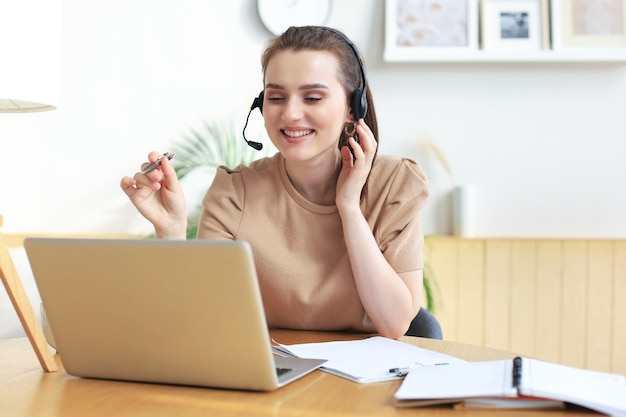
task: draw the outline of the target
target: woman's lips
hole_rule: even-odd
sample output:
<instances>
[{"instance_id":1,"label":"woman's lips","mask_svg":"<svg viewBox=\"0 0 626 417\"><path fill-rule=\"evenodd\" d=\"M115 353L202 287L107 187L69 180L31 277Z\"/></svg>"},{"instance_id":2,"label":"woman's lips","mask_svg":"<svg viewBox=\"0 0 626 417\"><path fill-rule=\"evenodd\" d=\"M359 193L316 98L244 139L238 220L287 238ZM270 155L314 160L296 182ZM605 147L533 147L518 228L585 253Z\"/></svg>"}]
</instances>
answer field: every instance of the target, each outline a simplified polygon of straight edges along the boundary
<instances>
[{"instance_id":1,"label":"woman's lips","mask_svg":"<svg viewBox=\"0 0 626 417\"><path fill-rule=\"evenodd\" d=\"M281 133L285 136L288 142L293 143L298 143L306 140L306 137L314 133L314 130L310 129L298 130L289 130L281 129Z\"/></svg>"}]
</instances>

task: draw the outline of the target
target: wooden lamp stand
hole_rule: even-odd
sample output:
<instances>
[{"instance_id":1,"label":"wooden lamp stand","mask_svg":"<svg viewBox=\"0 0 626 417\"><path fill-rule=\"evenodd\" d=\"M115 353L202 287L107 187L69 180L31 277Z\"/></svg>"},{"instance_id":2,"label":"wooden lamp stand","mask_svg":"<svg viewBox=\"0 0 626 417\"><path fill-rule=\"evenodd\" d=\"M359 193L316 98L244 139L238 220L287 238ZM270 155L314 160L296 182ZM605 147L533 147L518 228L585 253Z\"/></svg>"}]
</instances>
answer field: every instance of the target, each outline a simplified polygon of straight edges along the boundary
<instances>
[{"instance_id":1,"label":"wooden lamp stand","mask_svg":"<svg viewBox=\"0 0 626 417\"><path fill-rule=\"evenodd\" d=\"M33 309L11 257L6 243L0 231L0 277L8 293L10 299L19 318L27 336L35 352L44 371L49 372L53 372L58 371L58 367L49 348L42 330L37 320ZM2 217L0 214L0 227L2 227Z\"/></svg>"}]
</instances>

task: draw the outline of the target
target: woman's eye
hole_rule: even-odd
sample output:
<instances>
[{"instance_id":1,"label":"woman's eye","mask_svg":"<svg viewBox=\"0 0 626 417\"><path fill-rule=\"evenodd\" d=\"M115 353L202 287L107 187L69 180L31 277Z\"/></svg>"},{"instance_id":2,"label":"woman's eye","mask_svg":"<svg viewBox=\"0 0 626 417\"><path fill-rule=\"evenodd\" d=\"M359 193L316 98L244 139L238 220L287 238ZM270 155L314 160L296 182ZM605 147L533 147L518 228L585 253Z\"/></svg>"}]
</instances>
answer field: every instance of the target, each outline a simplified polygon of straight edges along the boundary
<instances>
[{"instance_id":1,"label":"woman's eye","mask_svg":"<svg viewBox=\"0 0 626 417\"><path fill-rule=\"evenodd\" d=\"M287 97L283 95L267 95L265 99L269 102L275 103L282 102L288 99L287 98ZM314 103L323 99L323 97L319 95L307 95L303 97L303 100L308 103Z\"/></svg>"}]
</instances>

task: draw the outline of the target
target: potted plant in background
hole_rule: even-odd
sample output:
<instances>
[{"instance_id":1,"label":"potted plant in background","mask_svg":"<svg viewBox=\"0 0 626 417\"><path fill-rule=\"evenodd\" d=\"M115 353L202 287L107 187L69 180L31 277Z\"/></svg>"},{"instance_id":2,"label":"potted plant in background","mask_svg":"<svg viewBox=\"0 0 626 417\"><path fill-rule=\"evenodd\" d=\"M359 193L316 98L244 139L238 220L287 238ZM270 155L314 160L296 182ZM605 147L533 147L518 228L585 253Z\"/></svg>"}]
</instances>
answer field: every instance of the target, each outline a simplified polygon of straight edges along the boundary
<instances>
[{"instance_id":1,"label":"potted plant in background","mask_svg":"<svg viewBox=\"0 0 626 417\"><path fill-rule=\"evenodd\" d=\"M259 152L246 145L232 125L211 121L203 121L200 129L191 129L174 145L176 156L172 163L180 182L190 181L193 174L204 173L212 179L218 166L222 165L233 168L241 164L250 164L253 160L267 155L263 151ZM201 206L199 202L195 207L191 207L188 219L187 238L192 239L196 238ZM200 185L204 192L208 187L206 180Z\"/></svg>"},{"instance_id":2,"label":"potted plant in background","mask_svg":"<svg viewBox=\"0 0 626 417\"><path fill-rule=\"evenodd\" d=\"M192 175L201 172L208 175L213 176L217 167L221 165L233 168L241 164L248 164L256 159L267 156L267 152L260 152L250 148L235 130L232 125L211 121L203 121L201 129L190 129L174 146L176 157L172 162L180 182L191 180ZM431 267L426 263L424 269L424 288L426 307L429 311L434 312L439 304L437 299L438 287ZM191 209L188 218L187 239L195 239L197 231L201 209L201 203ZM209 186L204 179L202 186L204 191Z\"/></svg>"}]
</instances>

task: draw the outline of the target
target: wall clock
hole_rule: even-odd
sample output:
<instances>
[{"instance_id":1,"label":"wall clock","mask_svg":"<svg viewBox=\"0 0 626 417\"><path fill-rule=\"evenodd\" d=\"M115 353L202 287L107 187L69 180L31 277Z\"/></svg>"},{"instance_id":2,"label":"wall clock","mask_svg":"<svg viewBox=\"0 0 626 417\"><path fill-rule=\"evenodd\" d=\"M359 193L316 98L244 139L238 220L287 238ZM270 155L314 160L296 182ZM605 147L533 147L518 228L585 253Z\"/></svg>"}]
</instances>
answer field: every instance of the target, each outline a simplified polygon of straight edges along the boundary
<instances>
[{"instance_id":1,"label":"wall clock","mask_svg":"<svg viewBox=\"0 0 626 417\"><path fill-rule=\"evenodd\" d=\"M289 26L320 25L325 25L328 20L332 6L332 0L257 0L257 10L261 21L268 31L275 35L281 35Z\"/></svg>"}]
</instances>

